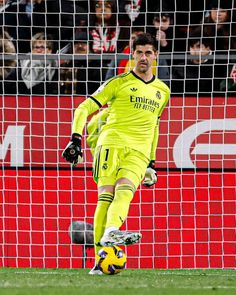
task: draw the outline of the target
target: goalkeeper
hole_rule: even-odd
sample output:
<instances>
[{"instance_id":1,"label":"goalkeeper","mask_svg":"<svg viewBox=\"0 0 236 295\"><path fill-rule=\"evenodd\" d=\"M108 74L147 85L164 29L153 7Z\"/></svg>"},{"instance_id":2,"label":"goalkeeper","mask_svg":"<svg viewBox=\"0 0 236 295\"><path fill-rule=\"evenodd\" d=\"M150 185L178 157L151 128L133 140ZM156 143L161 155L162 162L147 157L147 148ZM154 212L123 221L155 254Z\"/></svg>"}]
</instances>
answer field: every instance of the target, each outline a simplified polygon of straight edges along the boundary
<instances>
[{"instance_id":1,"label":"goalkeeper","mask_svg":"<svg viewBox=\"0 0 236 295\"><path fill-rule=\"evenodd\" d=\"M133 70L110 79L100 86L98 90L81 103L75 111L72 127L72 136L70 141L63 152L63 157L75 166L82 160L81 137L88 116L103 106L108 104L109 113L106 123L101 129L94 152L93 169L93 176L98 188L98 200L94 218L94 232L95 254L102 246L123 245L128 245L136 243L141 239L141 233L121 231L120 228L126 219L131 201L136 190L144 177L147 166L154 167L155 152L159 134L159 119L169 99L170 91L168 86L154 76L152 72L152 63L157 57L157 52L154 41L150 34L141 34L133 41L133 57L136 65ZM96 264L89 274L102 274Z\"/></svg>"}]
</instances>

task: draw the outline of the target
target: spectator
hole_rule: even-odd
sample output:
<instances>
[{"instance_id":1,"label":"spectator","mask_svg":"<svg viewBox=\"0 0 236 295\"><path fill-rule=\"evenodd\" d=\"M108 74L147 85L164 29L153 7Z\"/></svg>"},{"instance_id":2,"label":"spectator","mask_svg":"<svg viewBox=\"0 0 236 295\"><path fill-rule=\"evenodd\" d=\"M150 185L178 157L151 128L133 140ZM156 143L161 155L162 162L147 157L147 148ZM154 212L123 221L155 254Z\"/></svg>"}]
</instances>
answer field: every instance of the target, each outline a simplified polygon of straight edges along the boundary
<instances>
[{"instance_id":1,"label":"spectator","mask_svg":"<svg viewBox=\"0 0 236 295\"><path fill-rule=\"evenodd\" d=\"M186 52L188 45L187 40L191 31L192 26L199 26L201 22L202 24L204 12L209 6L209 0L199 0L195 1L183 0L160 0L161 6L157 11L166 11L170 13L174 12L174 18L173 37L174 35L173 50L171 51L178 52Z\"/></svg>"},{"instance_id":2,"label":"spectator","mask_svg":"<svg viewBox=\"0 0 236 295\"><path fill-rule=\"evenodd\" d=\"M212 44L211 39L207 38L201 38L196 34L191 36L189 40L189 53L192 58L187 60L187 62L172 67L173 73L172 71L171 89L172 93L178 93L182 95L182 93L189 94L194 94L207 95L212 94L212 91L216 93L220 91L220 83L222 79L226 76L226 65L221 64L215 64L215 60L212 58L213 52L213 48Z\"/></svg>"},{"instance_id":3,"label":"spectator","mask_svg":"<svg viewBox=\"0 0 236 295\"><path fill-rule=\"evenodd\" d=\"M153 12L157 11L158 3L158 1L146 0L119 0L119 4L120 26L126 26L131 27L129 26L139 27L143 28L151 25L152 17L153 19L152 12Z\"/></svg>"},{"instance_id":4,"label":"spectator","mask_svg":"<svg viewBox=\"0 0 236 295\"><path fill-rule=\"evenodd\" d=\"M59 29L58 29L60 25L58 18L60 14L60 5L59 0L49 0L51 1L43 0L33 0L32 12L31 16L32 26L32 35L36 35L35 34L43 31L47 35L51 35L54 40L54 48L58 47L58 45L55 47L56 42L55 41L59 39Z\"/></svg>"},{"instance_id":5,"label":"spectator","mask_svg":"<svg viewBox=\"0 0 236 295\"><path fill-rule=\"evenodd\" d=\"M46 36L43 32L34 35L31 42L32 44L32 50L28 55L27 59L20 60L18 70L11 74L11 80L18 81L15 88L16 89L12 88L13 93L22 94L44 95L47 94L58 94L58 66L56 61L48 59L46 55L53 53L53 43L50 36ZM40 59L34 59L38 55Z\"/></svg>"},{"instance_id":6,"label":"spectator","mask_svg":"<svg viewBox=\"0 0 236 295\"><path fill-rule=\"evenodd\" d=\"M116 1L110 0L104 1L99 0L95 1L91 1L94 7L92 11L96 12L90 14L90 25L91 47L91 51L94 53L115 53L117 46L117 42L119 35L120 29L118 25Z\"/></svg>"},{"instance_id":7,"label":"spectator","mask_svg":"<svg viewBox=\"0 0 236 295\"><path fill-rule=\"evenodd\" d=\"M59 2L59 12L58 10L59 24L60 30L58 38L62 41L62 46L69 40L73 38L73 34L75 26L78 30L83 30L84 28L88 26L88 1L78 0L62 0L60 1Z\"/></svg>"},{"instance_id":8,"label":"spectator","mask_svg":"<svg viewBox=\"0 0 236 295\"><path fill-rule=\"evenodd\" d=\"M172 52L173 50L172 45L173 35L172 18L170 14L170 13L165 12L167 13L156 13L153 19L153 25L155 29L155 38L159 45L159 51L162 52Z\"/></svg>"},{"instance_id":9,"label":"spectator","mask_svg":"<svg viewBox=\"0 0 236 295\"><path fill-rule=\"evenodd\" d=\"M227 75L226 79L223 79L220 84L220 90L224 92L227 92L227 95L231 95L235 96L236 90L236 65L234 64L229 64L228 67L228 77Z\"/></svg>"},{"instance_id":10,"label":"spectator","mask_svg":"<svg viewBox=\"0 0 236 295\"><path fill-rule=\"evenodd\" d=\"M175 21L178 26L180 26L180 29L186 32L187 34L188 28L190 24L194 25L199 24L202 22L204 12L208 6L208 2L212 0L199 0L195 1L183 0L174 0L176 1L169 0L169 6L171 7L171 11L177 12L175 14Z\"/></svg>"},{"instance_id":11,"label":"spectator","mask_svg":"<svg viewBox=\"0 0 236 295\"><path fill-rule=\"evenodd\" d=\"M232 6L233 1L217 0L212 0L209 11L205 17L203 23L203 35L206 37L211 37L215 44L214 43L215 50L219 51L223 51L227 50L236 49L236 33L235 22L233 22L232 15L233 11Z\"/></svg>"},{"instance_id":12,"label":"spectator","mask_svg":"<svg viewBox=\"0 0 236 295\"><path fill-rule=\"evenodd\" d=\"M31 19L30 14L28 11L32 8L28 8L32 5L30 0L19 1L13 0L5 0L5 6L2 8L0 16L0 23L1 27L8 32L13 39L17 52L25 53L29 51L30 45L29 41L31 37Z\"/></svg>"},{"instance_id":13,"label":"spectator","mask_svg":"<svg viewBox=\"0 0 236 295\"><path fill-rule=\"evenodd\" d=\"M60 90L61 94L70 94L85 95L89 93L90 91L94 92L98 88L100 84L98 81L96 83L96 77L98 74L93 68L93 60L89 60L85 57L89 52L88 38L87 33L78 30L75 34L75 40L72 42L70 52L75 58L74 60L70 60L65 62L61 65L60 78ZM83 59L76 59L76 55L85 55Z\"/></svg>"},{"instance_id":14,"label":"spectator","mask_svg":"<svg viewBox=\"0 0 236 295\"><path fill-rule=\"evenodd\" d=\"M53 53L53 43L50 36L47 36L43 33L38 33L32 37L32 54L44 56L44 59L35 60L31 59L21 60L21 77L23 81L23 89L25 88L25 92L31 94L58 94L58 67L56 61L47 59L45 55Z\"/></svg>"},{"instance_id":15,"label":"spectator","mask_svg":"<svg viewBox=\"0 0 236 295\"><path fill-rule=\"evenodd\" d=\"M99 54L108 53L115 53L118 49L117 44L120 33L120 28L118 22L117 15L117 11L116 0L97 0L91 2L93 13L90 14L90 26L89 30L90 40L90 47L91 53ZM104 81L106 73L110 60L105 58L102 54L100 59L96 61L93 61L93 68L97 74L96 81Z\"/></svg>"},{"instance_id":16,"label":"spectator","mask_svg":"<svg viewBox=\"0 0 236 295\"><path fill-rule=\"evenodd\" d=\"M214 60L215 66L215 76L218 77L214 79L214 83L218 83L220 85L226 85L224 86L220 86L220 90L228 89L230 79L227 80L226 77L230 75L227 72L227 65L235 62L231 59L231 55L227 53L235 53L236 47L236 29L234 20L233 15L234 1L211 0L208 10L203 21L202 25L198 26L191 31L194 35L197 31L198 37L204 38L211 39L212 45L215 51L215 56ZM218 85L217 91L219 87Z\"/></svg>"},{"instance_id":17,"label":"spectator","mask_svg":"<svg viewBox=\"0 0 236 295\"><path fill-rule=\"evenodd\" d=\"M30 41L33 35L44 30L48 33L54 34L56 39L59 35L56 32L55 18L56 14L54 13L53 16L48 12L57 12L55 4L60 0L52 0L48 1L42 0L24 0L20 1L14 0L5 0L5 6L2 8L0 16L0 24L10 35L13 38L17 52L22 53L26 53L30 51Z\"/></svg>"},{"instance_id":18,"label":"spectator","mask_svg":"<svg viewBox=\"0 0 236 295\"><path fill-rule=\"evenodd\" d=\"M15 57L13 57L16 53L16 50L14 44L11 40L10 35L6 32L4 32L4 33L0 35L0 53L4 55L0 61L0 82L1 80L0 89L0 94L10 94L11 92L11 87L12 87L11 83L8 79L11 72L15 71L15 68L17 63ZM6 55L8 58L11 54L12 55L12 59L5 59Z\"/></svg>"}]
</instances>

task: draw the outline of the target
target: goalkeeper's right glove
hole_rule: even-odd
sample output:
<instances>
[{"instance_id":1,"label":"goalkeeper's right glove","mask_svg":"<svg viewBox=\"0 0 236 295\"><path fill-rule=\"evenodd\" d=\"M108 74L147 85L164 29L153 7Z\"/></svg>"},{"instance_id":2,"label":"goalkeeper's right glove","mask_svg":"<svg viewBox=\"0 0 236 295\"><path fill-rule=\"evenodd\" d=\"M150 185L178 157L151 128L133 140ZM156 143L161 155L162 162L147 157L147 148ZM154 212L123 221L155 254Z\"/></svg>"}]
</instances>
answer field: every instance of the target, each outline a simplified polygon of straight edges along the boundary
<instances>
[{"instance_id":1,"label":"goalkeeper's right glove","mask_svg":"<svg viewBox=\"0 0 236 295\"><path fill-rule=\"evenodd\" d=\"M75 167L78 163L82 163L83 161L83 156L81 146L81 140L82 138L80 134L74 133L73 133L70 141L64 150L62 154L63 158L65 158L68 162L72 163L72 167Z\"/></svg>"},{"instance_id":2,"label":"goalkeeper's right glove","mask_svg":"<svg viewBox=\"0 0 236 295\"><path fill-rule=\"evenodd\" d=\"M157 181L157 174L155 170L154 171L155 165L155 161L151 161L149 164L149 165L146 170L145 176L143 181L143 185L147 187L153 186Z\"/></svg>"}]
</instances>

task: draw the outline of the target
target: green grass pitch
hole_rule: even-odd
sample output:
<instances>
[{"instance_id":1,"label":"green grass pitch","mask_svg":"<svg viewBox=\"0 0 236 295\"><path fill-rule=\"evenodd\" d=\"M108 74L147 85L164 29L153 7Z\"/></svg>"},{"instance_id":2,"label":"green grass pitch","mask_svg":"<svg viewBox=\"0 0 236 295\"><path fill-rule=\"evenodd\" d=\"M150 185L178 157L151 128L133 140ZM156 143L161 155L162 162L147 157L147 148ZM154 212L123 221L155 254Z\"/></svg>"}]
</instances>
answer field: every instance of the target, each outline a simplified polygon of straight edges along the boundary
<instances>
[{"instance_id":1,"label":"green grass pitch","mask_svg":"<svg viewBox=\"0 0 236 295\"><path fill-rule=\"evenodd\" d=\"M219 270L221 269L173 270L145 269L127 269L117 275L111 276L107 275L101 276L92 276L88 275L88 269L30 269L0 268L0 294L3 295L56 295L81 295L79 294L88 295L98 294L105 295L107 294L112 295L169 295L193 295L197 294L206 295L210 294L221 295L236 295L236 271L232 269Z\"/></svg>"}]
</instances>

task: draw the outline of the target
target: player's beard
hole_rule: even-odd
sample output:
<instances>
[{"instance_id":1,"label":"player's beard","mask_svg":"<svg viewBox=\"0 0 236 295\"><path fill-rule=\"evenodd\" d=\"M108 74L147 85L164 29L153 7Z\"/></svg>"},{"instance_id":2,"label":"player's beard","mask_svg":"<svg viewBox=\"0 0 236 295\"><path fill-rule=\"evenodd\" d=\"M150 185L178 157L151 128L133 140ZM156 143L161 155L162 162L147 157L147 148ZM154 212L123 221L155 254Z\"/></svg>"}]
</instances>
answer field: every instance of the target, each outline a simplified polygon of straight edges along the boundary
<instances>
[{"instance_id":1,"label":"player's beard","mask_svg":"<svg viewBox=\"0 0 236 295\"><path fill-rule=\"evenodd\" d=\"M138 63L137 70L141 73L145 73L149 70L150 66L148 62L146 63L140 63L142 62Z\"/></svg>"}]
</instances>

